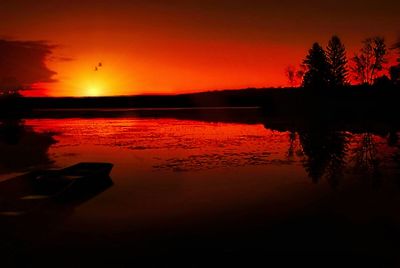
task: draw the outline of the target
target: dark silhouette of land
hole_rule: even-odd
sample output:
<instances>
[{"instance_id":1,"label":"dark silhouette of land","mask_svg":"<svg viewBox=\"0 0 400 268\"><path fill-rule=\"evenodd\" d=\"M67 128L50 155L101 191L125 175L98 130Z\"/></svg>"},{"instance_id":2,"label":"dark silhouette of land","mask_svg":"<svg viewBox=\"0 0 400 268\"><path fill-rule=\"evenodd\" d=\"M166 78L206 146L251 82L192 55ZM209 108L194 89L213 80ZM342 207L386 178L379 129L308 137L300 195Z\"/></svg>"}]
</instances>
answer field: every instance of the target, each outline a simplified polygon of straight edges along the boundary
<instances>
[{"instance_id":1,"label":"dark silhouette of land","mask_svg":"<svg viewBox=\"0 0 400 268\"><path fill-rule=\"evenodd\" d=\"M59 110L64 109L67 115L71 109L119 109L142 108L183 108L228 107L262 107L266 114L283 115L306 116L311 114L328 116L367 117L397 117L397 106L400 99L400 88L393 85L371 86L363 86L351 86L317 91L311 91L301 88L296 89L290 88L260 89L226 90L188 94L172 95L151 95L129 96L103 97L62 97L58 98L44 97L31 98L15 97L8 97L0 98L0 117L4 118L13 117L32 117L51 116L55 113L61 115L61 111L51 112L45 110Z\"/></svg>"}]
</instances>

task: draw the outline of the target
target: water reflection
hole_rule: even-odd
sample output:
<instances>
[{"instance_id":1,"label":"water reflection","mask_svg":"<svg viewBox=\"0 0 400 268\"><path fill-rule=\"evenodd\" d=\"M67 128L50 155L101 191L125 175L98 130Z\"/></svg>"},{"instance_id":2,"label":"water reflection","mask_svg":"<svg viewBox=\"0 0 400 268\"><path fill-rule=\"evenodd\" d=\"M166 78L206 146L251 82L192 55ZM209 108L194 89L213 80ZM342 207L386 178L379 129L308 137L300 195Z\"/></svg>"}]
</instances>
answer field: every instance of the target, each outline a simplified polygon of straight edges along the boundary
<instances>
[{"instance_id":1,"label":"water reflection","mask_svg":"<svg viewBox=\"0 0 400 268\"><path fill-rule=\"evenodd\" d=\"M337 187L341 178L343 177L344 168L348 149L348 136L346 133L319 129L313 129L308 131L302 130L299 133L299 137L305 158L304 161L304 167L311 179L316 183L323 177L325 176L332 187Z\"/></svg>"},{"instance_id":2,"label":"water reflection","mask_svg":"<svg viewBox=\"0 0 400 268\"><path fill-rule=\"evenodd\" d=\"M0 121L0 175L2 174L22 172L28 171L30 168L45 167L51 166L52 162L48 154L49 148L56 143L55 139L53 138L54 134L49 132L38 133L32 128L25 125L23 120L17 119L6 119Z\"/></svg>"},{"instance_id":3,"label":"water reflection","mask_svg":"<svg viewBox=\"0 0 400 268\"><path fill-rule=\"evenodd\" d=\"M325 180L332 188L338 188L343 182L351 177L357 177L364 183L378 187L399 168L398 125L392 122L375 122L371 121L367 124L357 121L338 121L326 122L317 118L302 119L294 118L266 118L256 109L197 109L191 110L174 109L165 111L157 110L138 110L116 111L122 117L116 117L114 112L106 110L98 111L102 118L96 118L97 111L89 111L89 118L81 118L83 111L76 111L79 118L62 118L63 113L59 111L55 119L29 119L26 126L20 121L2 122L0 146L5 148L0 160L2 173L23 171L32 167L56 164L61 167L82 160L91 161L94 156L103 161L108 161L110 152L106 148L112 148L119 157L113 162L129 161L132 168L148 172L194 172L249 167L267 167L273 165L286 165L288 169L294 169L301 164L305 173L314 184Z\"/></svg>"},{"instance_id":4,"label":"water reflection","mask_svg":"<svg viewBox=\"0 0 400 268\"><path fill-rule=\"evenodd\" d=\"M377 143L371 133L366 133L361 135L359 139L358 143L353 150L353 154L354 170L362 176L366 182L372 183L375 187L379 187L381 183L381 164L380 153L377 147Z\"/></svg>"},{"instance_id":5,"label":"water reflection","mask_svg":"<svg viewBox=\"0 0 400 268\"><path fill-rule=\"evenodd\" d=\"M382 172L390 173L399 153L398 136L396 130L393 130L393 125L381 126L372 125L371 128L363 126L357 126L354 128L339 124L329 124L319 121L310 120L293 123L283 124L280 122L274 126L273 124L266 124L266 128L270 128L289 132L287 156L292 158L295 155L301 157L304 168L313 182L318 183L323 177L334 188L338 187L345 176L355 175L363 181L377 188L381 186L383 176Z\"/></svg>"},{"instance_id":6,"label":"water reflection","mask_svg":"<svg viewBox=\"0 0 400 268\"><path fill-rule=\"evenodd\" d=\"M95 116L95 113L88 118L78 116L66 118L28 119L22 124L14 124L11 137L18 137L13 143L3 137L0 143L18 147L45 144L37 155L42 155L39 165L49 164L61 167L84 161L111 162L115 164L112 175L115 185L105 192L96 193L85 202L69 208L54 206L47 216L34 213L43 231L38 236L45 237L42 248L35 250L27 246L28 255L47 254L52 248L55 253L68 249L87 253L84 249L93 248L95 258L105 252L128 251L125 256L131 256L145 245L162 249L175 247L180 255L183 249L208 249L215 245L216 253L226 249L239 250L250 245L257 249L278 251L306 249L313 253L321 249L330 252L365 249L372 253L392 251L397 255L398 228L400 220L398 216L399 193L400 149L397 125L390 123L332 122L326 123L316 120L298 120L294 118L266 118L251 111L225 111L223 116L214 114L218 111L196 111L193 117L190 111L157 112L144 115L129 111L119 117ZM36 226L19 237L23 241L37 240L22 237L36 232ZM5 238L8 229L0 228L0 235ZM1 184L0 189L7 195L6 184ZM26 221L21 221L21 229L25 229ZM23 169L36 164L30 161ZM46 234L50 230L54 230L54 236ZM30 135L31 142L23 141ZM9 240L16 241L14 233Z\"/></svg>"}]
</instances>

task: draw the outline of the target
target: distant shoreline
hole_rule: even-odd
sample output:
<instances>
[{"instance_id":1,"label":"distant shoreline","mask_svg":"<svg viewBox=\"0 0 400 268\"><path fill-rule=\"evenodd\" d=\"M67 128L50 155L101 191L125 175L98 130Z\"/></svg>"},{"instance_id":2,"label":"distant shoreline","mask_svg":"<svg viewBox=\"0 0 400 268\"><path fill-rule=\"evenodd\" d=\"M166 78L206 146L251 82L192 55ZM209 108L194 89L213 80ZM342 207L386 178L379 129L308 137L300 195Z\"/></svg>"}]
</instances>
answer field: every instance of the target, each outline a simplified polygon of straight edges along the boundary
<instances>
[{"instance_id":1,"label":"distant shoreline","mask_svg":"<svg viewBox=\"0 0 400 268\"><path fill-rule=\"evenodd\" d=\"M251 106L247 107L176 107L166 108L168 107L162 108L117 108L119 107L113 108L41 108L33 109L33 111L38 111L42 112L49 111L78 111L76 112L83 111L108 111L112 112L117 111L173 111L196 110L238 110L261 109L261 107L257 106Z\"/></svg>"},{"instance_id":2,"label":"distant shoreline","mask_svg":"<svg viewBox=\"0 0 400 268\"><path fill-rule=\"evenodd\" d=\"M24 117L30 117L37 113L43 116L54 113L61 114L70 114L75 111L82 114L96 111L111 112L148 111L162 111L197 110L206 109L211 110L226 109L248 109L261 108L263 115L288 116L295 118L319 116L323 118L340 117L356 117L366 119L370 117L389 118L395 118L399 117L397 108L400 101L400 88L395 86L382 87L366 86L348 86L350 87L312 90L297 88L230 90L176 95L153 95L105 97L59 97L55 98L43 97L28 98L24 97L0 98L0 117L6 118L10 116L18 115Z\"/></svg>"}]
</instances>

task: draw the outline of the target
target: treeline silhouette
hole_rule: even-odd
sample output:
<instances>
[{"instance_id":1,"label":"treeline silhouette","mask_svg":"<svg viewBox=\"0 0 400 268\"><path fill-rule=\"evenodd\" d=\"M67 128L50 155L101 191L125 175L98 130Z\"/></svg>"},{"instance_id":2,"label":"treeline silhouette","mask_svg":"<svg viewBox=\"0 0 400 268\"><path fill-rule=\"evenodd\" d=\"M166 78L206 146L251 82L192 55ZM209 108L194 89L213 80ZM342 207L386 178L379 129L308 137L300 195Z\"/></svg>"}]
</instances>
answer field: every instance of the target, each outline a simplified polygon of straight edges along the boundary
<instances>
[{"instance_id":1,"label":"treeline silhouette","mask_svg":"<svg viewBox=\"0 0 400 268\"><path fill-rule=\"evenodd\" d=\"M299 67L289 66L285 70L289 83L295 88L291 94L282 94L271 99L264 106L266 111L271 114L290 115L295 117L314 116L327 119L334 118L354 117L364 120L368 120L372 117L387 118L397 118L398 114L396 108L399 102L400 82L400 41L392 46L387 46L384 37L373 37L365 39L360 50L349 61L345 46L338 36L333 36L329 41L327 47L323 48L319 43L314 43L302 63ZM388 58L390 50L397 53L397 63L390 67Z\"/></svg>"},{"instance_id":2,"label":"treeline silhouette","mask_svg":"<svg viewBox=\"0 0 400 268\"><path fill-rule=\"evenodd\" d=\"M379 86L386 85L399 85L400 80L400 41L389 48L388 47L384 38L379 36L367 38L363 40L361 49L349 61L347 57L346 47L338 36L333 36L329 41L325 50L318 42L314 43L299 68L292 66L288 66L285 71L289 83L294 87L297 85L307 89L322 90L352 85L375 85ZM397 65L389 66L388 56L391 49L398 54Z\"/></svg>"}]
</instances>

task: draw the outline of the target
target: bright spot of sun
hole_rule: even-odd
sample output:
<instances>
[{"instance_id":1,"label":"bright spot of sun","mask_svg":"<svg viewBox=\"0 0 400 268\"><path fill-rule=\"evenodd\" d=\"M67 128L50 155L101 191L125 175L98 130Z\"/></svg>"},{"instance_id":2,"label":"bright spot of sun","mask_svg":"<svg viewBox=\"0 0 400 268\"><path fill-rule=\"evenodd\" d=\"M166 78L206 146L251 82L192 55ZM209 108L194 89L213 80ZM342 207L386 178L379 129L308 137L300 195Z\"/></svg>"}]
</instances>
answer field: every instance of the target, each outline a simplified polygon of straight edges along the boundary
<instances>
[{"instance_id":1,"label":"bright spot of sun","mask_svg":"<svg viewBox=\"0 0 400 268\"><path fill-rule=\"evenodd\" d=\"M92 85L87 88L87 96L98 96L102 95L102 91L99 86L95 85Z\"/></svg>"}]
</instances>

